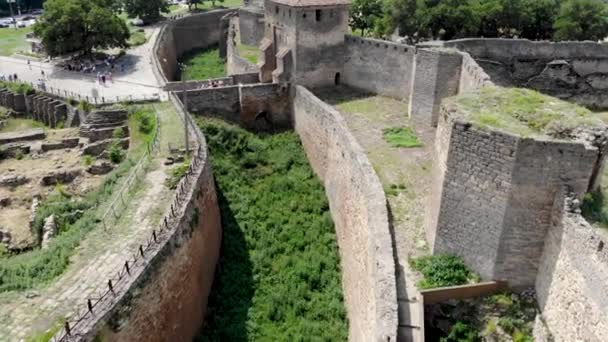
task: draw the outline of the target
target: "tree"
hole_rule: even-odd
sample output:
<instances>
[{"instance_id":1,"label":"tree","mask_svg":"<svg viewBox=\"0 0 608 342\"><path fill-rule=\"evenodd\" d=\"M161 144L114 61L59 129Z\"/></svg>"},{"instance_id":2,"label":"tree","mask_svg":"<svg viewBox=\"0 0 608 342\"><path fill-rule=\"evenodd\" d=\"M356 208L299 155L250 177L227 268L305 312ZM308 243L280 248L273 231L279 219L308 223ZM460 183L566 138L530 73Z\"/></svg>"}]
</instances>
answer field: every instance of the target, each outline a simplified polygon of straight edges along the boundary
<instances>
[{"instance_id":1,"label":"tree","mask_svg":"<svg viewBox=\"0 0 608 342\"><path fill-rule=\"evenodd\" d=\"M202 0L188 0L188 8L189 12L191 10L191 6L194 5L196 10L196 7L197 9L198 4L202 2Z\"/></svg>"},{"instance_id":2,"label":"tree","mask_svg":"<svg viewBox=\"0 0 608 342\"><path fill-rule=\"evenodd\" d=\"M131 17L139 17L142 21L146 22L150 22L159 19L162 13L169 13L169 5L167 0L124 0L124 7L127 13Z\"/></svg>"},{"instance_id":3,"label":"tree","mask_svg":"<svg viewBox=\"0 0 608 342\"><path fill-rule=\"evenodd\" d=\"M352 3L350 13L350 19L349 19L351 28L355 29L359 29L361 31L361 35L365 36L365 31L370 29L374 27L376 21L381 17L382 13L382 5L380 0L354 0Z\"/></svg>"},{"instance_id":4,"label":"tree","mask_svg":"<svg viewBox=\"0 0 608 342\"><path fill-rule=\"evenodd\" d=\"M553 26L555 30L554 39L559 40L593 40L595 41L602 40L608 36L608 12L606 3L602 0L566 0L561 5L557 17Z\"/></svg>"},{"instance_id":5,"label":"tree","mask_svg":"<svg viewBox=\"0 0 608 342\"><path fill-rule=\"evenodd\" d=\"M97 1L85 0L47 0L44 5L44 12L34 27L34 32L41 40L47 52L51 57L73 52L81 52L85 54L90 54L94 48L105 49L115 47L127 47L127 43L130 33L124 21L117 17L110 9L101 7Z\"/></svg>"}]
</instances>

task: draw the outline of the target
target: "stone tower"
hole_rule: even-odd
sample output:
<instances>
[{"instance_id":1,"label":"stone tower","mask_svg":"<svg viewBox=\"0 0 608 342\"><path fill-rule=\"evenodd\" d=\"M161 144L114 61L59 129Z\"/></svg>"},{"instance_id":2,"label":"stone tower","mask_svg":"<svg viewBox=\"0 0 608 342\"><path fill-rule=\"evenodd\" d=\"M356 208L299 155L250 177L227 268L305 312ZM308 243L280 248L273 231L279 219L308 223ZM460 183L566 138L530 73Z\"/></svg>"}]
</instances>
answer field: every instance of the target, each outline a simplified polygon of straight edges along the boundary
<instances>
[{"instance_id":1,"label":"stone tower","mask_svg":"<svg viewBox=\"0 0 608 342\"><path fill-rule=\"evenodd\" d=\"M344 51L344 38L348 25L348 10L349 0L265 0L265 34L261 46L262 54L260 74L262 81L282 82L287 81L310 87L333 85L340 82L340 75L343 69Z\"/></svg>"}]
</instances>

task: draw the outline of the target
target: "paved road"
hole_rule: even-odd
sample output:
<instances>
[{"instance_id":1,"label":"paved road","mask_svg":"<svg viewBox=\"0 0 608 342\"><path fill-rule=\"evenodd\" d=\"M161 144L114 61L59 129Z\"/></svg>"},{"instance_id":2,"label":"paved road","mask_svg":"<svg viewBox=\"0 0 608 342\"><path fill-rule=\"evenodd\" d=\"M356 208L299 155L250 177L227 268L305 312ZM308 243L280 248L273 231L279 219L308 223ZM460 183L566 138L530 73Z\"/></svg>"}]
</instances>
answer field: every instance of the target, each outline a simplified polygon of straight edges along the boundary
<instances>
[{"instance_id":1,"label":"paved road","mask_svg":"<svg viewBox=\"0 0 608 342\"><path fill-rule=\"evenodd\" d=\"M158 82L154 74L151 56L153 45L160 28L152 28L145 31L149 38L147 43L129 50L119 61L127 66L124 72L114 72L114 81L101 86L96 80L95 75L64 70L49 63L34 61L29 66L26 59L21 57L0 57L0 74L18 74L18 79L37 84L44 70L47 89L60 90L62 94L66 91L70 93L79 94L83 97L92 97L96 91L100 98L115 100L117 96L122 98L131 96L135 98L150 97L159 93Z\"/></svg>"}]
</instances>

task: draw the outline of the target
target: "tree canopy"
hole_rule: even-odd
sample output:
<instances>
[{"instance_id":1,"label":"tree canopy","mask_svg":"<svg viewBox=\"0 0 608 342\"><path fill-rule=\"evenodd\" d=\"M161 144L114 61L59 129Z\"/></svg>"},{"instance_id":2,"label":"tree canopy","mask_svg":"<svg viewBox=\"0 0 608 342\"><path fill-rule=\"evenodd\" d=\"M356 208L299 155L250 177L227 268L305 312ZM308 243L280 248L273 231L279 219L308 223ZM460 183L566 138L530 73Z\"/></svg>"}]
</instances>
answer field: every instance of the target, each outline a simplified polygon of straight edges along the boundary
<instances>
[{"instance_id":1,"label":"tree canopy","mask_svg":"<svg viewBox=\"0 0 608 342\"><path fill-rule=\"evenodd\" d=\"M89 55L93 49L103 49L117 47L126 47L130 34L125 22L121 19L110 9L99 5L105 0L47 0L44 5L44 12L34 27L34 32L41 40L47 52L51 57L73 52L81 52Z\"/></svg>"},{"instance_id":2,"label":"tree canopy","mask_svg":"<svg viewBox=\"0 0 608 342\"><path fill-rule=\"evenodd\" d=\"M361 24L373 23L370 32L379 37L386 37L394 33L411 38L410 42L414 43L419 39L451 39L465 37L493 37L566 40L580 40L584 39L597 40L605 38L608 34L608 5L602 0L382 0L381 12L360 9L363 4L373 3L377 0L355 0L351 14L351 28L361 30Z\"/></svg>"},{"instance_id":3,"label":"tree canopy","mask_svg":"<svg viewBox=\"0 0 608 342\"><path fill-rule=\"evenodd\" d=\"M353 0L351 7L350 25L352 29L360 29L363 36L366 30L372 29L375 25L375 21L379 19L382 15L382 4L380 0Z\"/></svg>"},{"instance_id":4,"label":"tree canopy","mask_svg":"<svg viewBox=\"0 0 608 342\"><path fill-rule=\"evenodd\" d=\"M130 17L138 17L145 22L153 21L159 19L162 13L169 13L169 5L167 0L124 0L124 8L127 13Z\"/></svg>"}]
</instances>

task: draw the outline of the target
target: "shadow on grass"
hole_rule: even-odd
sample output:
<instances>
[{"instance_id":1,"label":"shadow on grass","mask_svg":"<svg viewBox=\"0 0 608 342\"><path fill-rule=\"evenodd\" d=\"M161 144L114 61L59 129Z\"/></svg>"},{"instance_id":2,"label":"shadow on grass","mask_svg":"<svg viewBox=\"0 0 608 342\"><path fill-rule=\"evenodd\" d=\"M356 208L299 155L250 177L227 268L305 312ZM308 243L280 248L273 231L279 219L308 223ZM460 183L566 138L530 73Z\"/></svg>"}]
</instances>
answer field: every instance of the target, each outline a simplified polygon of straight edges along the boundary
<instances>
[{"instance_id":1,"label":"shadow on grass","mask_svg":"<svg viewBox=\"0 0 608 342\"><path fill-rule=\"evenodd\" d=\"M220 260L216 272L207 308L207 317L198 335L193 341L200 342L225 341L247 341L247 328L248 312L251 305L254 292L252 267L244 234L242 229L237 222L227 200L218 184L217 192L223 230L223 235Z\"/></svg>"}]
</instances>

